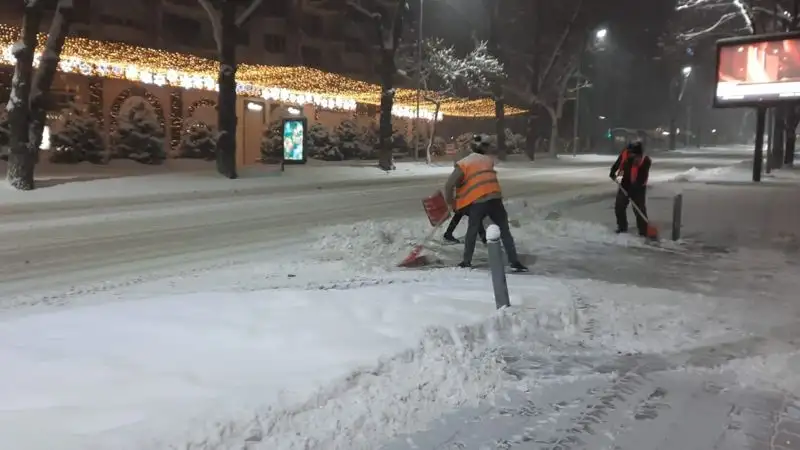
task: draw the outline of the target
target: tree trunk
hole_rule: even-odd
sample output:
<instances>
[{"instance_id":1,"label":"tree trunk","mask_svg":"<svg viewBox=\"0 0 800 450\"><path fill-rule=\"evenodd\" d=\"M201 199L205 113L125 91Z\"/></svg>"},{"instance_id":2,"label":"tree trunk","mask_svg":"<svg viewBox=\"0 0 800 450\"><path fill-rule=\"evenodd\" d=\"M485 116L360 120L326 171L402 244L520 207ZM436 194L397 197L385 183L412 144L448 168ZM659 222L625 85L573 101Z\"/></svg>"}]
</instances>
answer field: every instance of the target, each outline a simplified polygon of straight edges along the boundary
<instances>
[{"instance_id":1,"label":"tree trunk","mask_svg":"<svg viewBox=\"0 0 800 450\"><path fill-rule=\"evenodd\" d=\"M507 150L505 128L504 99L502 91L503 86L497 81L495 91L495 96L494 100L495 104L495 129L496 135L497 155L500 160L507 160Z\"/></svg>"},{"instance_id":2,"label":"tree trunk","mask_svg":"<svg viewBox=\"0 0 800 450\"><path fill-rule=\"evenodd\" d=\"M792 107L788 108L786 120L787 127L786 128L786 139L784 155L784 164L789 167L793 167L796 142L796 130L798 123L798 113L793 105Z\"/></svg>"},{"instance_id":3,"label":"tree trunk","mask_svg":"<svg viewBox=\"0 0 800 450\"><path fill-rule=\"evenodd\" d=\"M431 151L435 136L437 123L437 119L434 119L431 126L431 129L426 151L427 164L431 164L432 158ZM434 118L438 118L438 116L440 109L441 102L436 100L435 107Z\"/></svg>"},{"instance_id":4,"label":"tree trunk","mask_svg":"<svg viewBox=\"0 0 800 450\"><path fill-rule=\"evenodd\" d=\"M773 127L773 137L774 141L772 147L772 155L773 161L772 166L775 168L781 168L783 165L784 158L783 154L785 142L785 118L786 110L783 106L775 108L774 113L775 115Z\"/></svg>"},{"instance_id":5,"label":"tree trunk","mask_svg":"<svg viewBox=\"0 0 800 450\"><path fill-rule=\"evenodd\" d=\"M393 166L392 155L393 150L392 141L393 130L392 119L392 111L395 92L393 87L394 75L396 71L395 62L395 53L393 48L387 48L384 46L381 50L381 84L382 92L380 105L378 163L380 168L386 171L392 170Z\"/></svg>"},{"instance_id":6,"label":"tree trunk","mask_svg":"<svg viewBox=\"0 0 800 450\"><path fill-rule=\"evenodd\" d=\"M30 131L29 151L35 155L35 159L37 162L42 141L43 131L46 124L49 94L57 71L61 53L73 18L73 12L72 1L59 1L57 9L50 28L44 52L41 58L39 67L33 82L30 100Z\"/></svg>"},{"instance_id":7,"label":"tree trunk","mask_svg":"<svg viewBox=\"0 0 800 450\"><path fill-rule=\"evenodd\" d=\"M533 108L535 107L531 107L531 109L528 113L526 123L526 153L531 161L535 160L536 144L537 137L536 134L536 117Z\"/></svg>"},{"instance_id":8,"label":"tree trunk","mask_svg":"<svg viewBox=\"0 0 800 450\"><path fill-rule=\"evenodd\" d=\"M21 41L14 46L14 55L16 59L16 65L11 90L11 97L8 103L10 131L10 141L9 158L7 172L7 180L12 187L19 190L31 190L35 188L34 177L35 155L29 151L29 131L28 127L30 108L29 102L33 69L33 60L37 42L37 35L42 19L42 10L40 6L26 6L21 33Z\"/></svg>"},{"instance_id":9,"label":"tree trunk","mask_svg":"<svg viewBox=\"0 0 800 450\"><path fill-rule=\"evenodd\" d=\"M492 88L495 106L495 127L497 151L498 158L505 161L507 154L505 130L504 93L503 79L498 79L494 81ZM489 14L489 42L488 42L490 53L502 62L503 60L498 38L500 22L501 6L501 2L497 1L484 0L484 8L490 9Z\"/></svg>"},{"instance_id":10,"label":"tree trunk","mask_svg":"<svg viewBox=\"0 0 800 450\"><path fill-rule=\"evenodd\" d=\"M236 56L237 35L236 18L236 7L234 2L230 1L221 2L220 11L221 25L220 64L218 78L219 91L218 100L218 116L219 134L216 153L216 164L218 172L229 179L236 179L236 133L237 125L236 104L237 100L236 93L236 73L237 69Z\"/></svg>"},{"instance_id":11,"label":"tree trunk","mask_svg":"<svg viewBox=\"0 0 800 450\"><path fill-rule=\"evenodd\" d=\"M557 156L558 152L558 148L557 143L559 135L559 131L558 126L559 123L556 111L551 108L547 108L548 113L550 116L551 122L550 135L548 149L548 153L553 156Z\"/></svg>"}]
</instances>

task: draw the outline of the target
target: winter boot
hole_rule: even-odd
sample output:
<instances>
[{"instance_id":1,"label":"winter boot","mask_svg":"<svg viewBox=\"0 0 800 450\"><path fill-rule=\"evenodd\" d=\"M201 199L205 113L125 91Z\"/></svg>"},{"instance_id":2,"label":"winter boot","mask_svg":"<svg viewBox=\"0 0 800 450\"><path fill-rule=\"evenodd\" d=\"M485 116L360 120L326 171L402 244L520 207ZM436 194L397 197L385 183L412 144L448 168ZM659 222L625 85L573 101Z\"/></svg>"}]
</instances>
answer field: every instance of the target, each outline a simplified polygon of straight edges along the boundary
<instances>
[{"instance_id":1,"label":"winter boot","mask_svg":"<svg viewBox=\"0 0 800 450\"><path fill-rule=\"evenodd\" d=\"M529 272L529 268L521 263L519 262L515 262L510 264L511 270L518 273Z\"/></svg>"},{"instance_id":2,"label":"winter boot","mask_svg":"<svg viewBox=\"0 0 800 450\"><path fill-rule=\"evenodd\" d=\"M462 242L451 234L445 234L443 238L446 243L454 244L458 244Z\"/></svg>"},{"instance_id":3,"label":"winter boot","mask_svg":"<svg viewBox=\"0 0 800 450\"><path fill-rule=\"evenodd\" d=\"M456 266L460 268L465 268L467 269L472 268L472 264L468 262L464 262L462 261Z\"/></svg>"}]
</instances>

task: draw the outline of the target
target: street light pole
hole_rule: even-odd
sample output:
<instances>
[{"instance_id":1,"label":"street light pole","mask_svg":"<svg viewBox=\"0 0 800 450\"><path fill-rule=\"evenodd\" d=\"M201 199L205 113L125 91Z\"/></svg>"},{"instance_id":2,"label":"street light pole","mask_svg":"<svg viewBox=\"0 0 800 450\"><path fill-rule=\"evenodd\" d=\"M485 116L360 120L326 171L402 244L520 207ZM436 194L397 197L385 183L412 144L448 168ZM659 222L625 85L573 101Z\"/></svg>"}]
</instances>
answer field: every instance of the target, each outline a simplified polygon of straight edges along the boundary
<instances>
[{"instance_id":1,"label":"street light pole","mask_svg":"<svg viewBox=\"0 0 800 450\"><path fill-rule=\"evenodd\" d=\"M580 110L580 95L581 79L583 75L583 67L584 59L587 48L594 47L594 44L604 41L607 37L608 31L606 28L602 28L597 30L594 35L590 37L591 40L583 47L579 55L577 72L575 78L575 102L574 109L573 132L573 157L577 156L576 155L579 144Z\"/></svg>"},{"instance_id":2,"label":"street light pole","mask_svg":"<svg viewBox=\"0 0 800 450\"><path fill-rule=\"evenodd\" d=\"M424 0L420 0L419 4L418 33L417 58L417 81L416 104L416 119L415 117L416 130L414 138L415 140L415 151L414 159L418 161L421 141L420 112L422 85L422 74L423 28L423 12ZM431 162L427 154L425 160L429 163Z\"/></svg>"}]
</instances>

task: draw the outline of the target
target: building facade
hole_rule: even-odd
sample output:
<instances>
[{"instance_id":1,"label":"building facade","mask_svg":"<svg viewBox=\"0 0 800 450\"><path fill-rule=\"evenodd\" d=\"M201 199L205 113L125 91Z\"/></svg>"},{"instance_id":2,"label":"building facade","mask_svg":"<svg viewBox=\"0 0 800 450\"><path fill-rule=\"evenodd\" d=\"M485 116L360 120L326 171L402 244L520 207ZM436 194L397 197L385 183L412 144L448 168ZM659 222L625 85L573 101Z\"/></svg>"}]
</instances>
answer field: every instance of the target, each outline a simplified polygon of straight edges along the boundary
<instances>
[{"instance_id":1,"label":"building facade","mask_svg":"<svg viewBox=\"0 0 800 450\"><path fill-rule=\"evenodd\" d=\"M265 0L241 34L237 51L239 61L252 64L284 66L307 66L360 79L371 78L374 72L374 61L355 27L349 26L345 11L346 6L344 0ZM206 12L196 0L74 0L75 12L71 35L101 41L117 41L137 46L169 50L211 58L217 57L211 25ZM23 10L23 1L5 1L0 3L0 23L20 26Z\"/></svg>"}]
</instances>

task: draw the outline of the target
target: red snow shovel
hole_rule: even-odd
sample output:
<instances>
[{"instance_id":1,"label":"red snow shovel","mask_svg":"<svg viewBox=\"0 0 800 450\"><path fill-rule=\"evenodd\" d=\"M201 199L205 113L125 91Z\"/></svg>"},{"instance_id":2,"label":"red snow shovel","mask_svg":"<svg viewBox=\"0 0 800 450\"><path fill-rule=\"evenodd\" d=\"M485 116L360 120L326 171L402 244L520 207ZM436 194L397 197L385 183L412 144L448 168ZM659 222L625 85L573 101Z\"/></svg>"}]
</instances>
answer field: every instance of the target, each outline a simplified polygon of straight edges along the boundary
<instances>
[{"instance_id":1,"label":"red snow shovel","mask_svg":"<svg viewBox=\"0 0 800 450\"><path fill-rule=\"evenodd\" d=\"M433 237L440 228L450 217L450 210L441 191L437 193L422 200L422 202L427 216L433 228L425 237L425 238L416 245L405 259L398 264L399 267L420 267L428 264L428 259L421 254L425 246Z\"/></svg>"}]
</instances>

